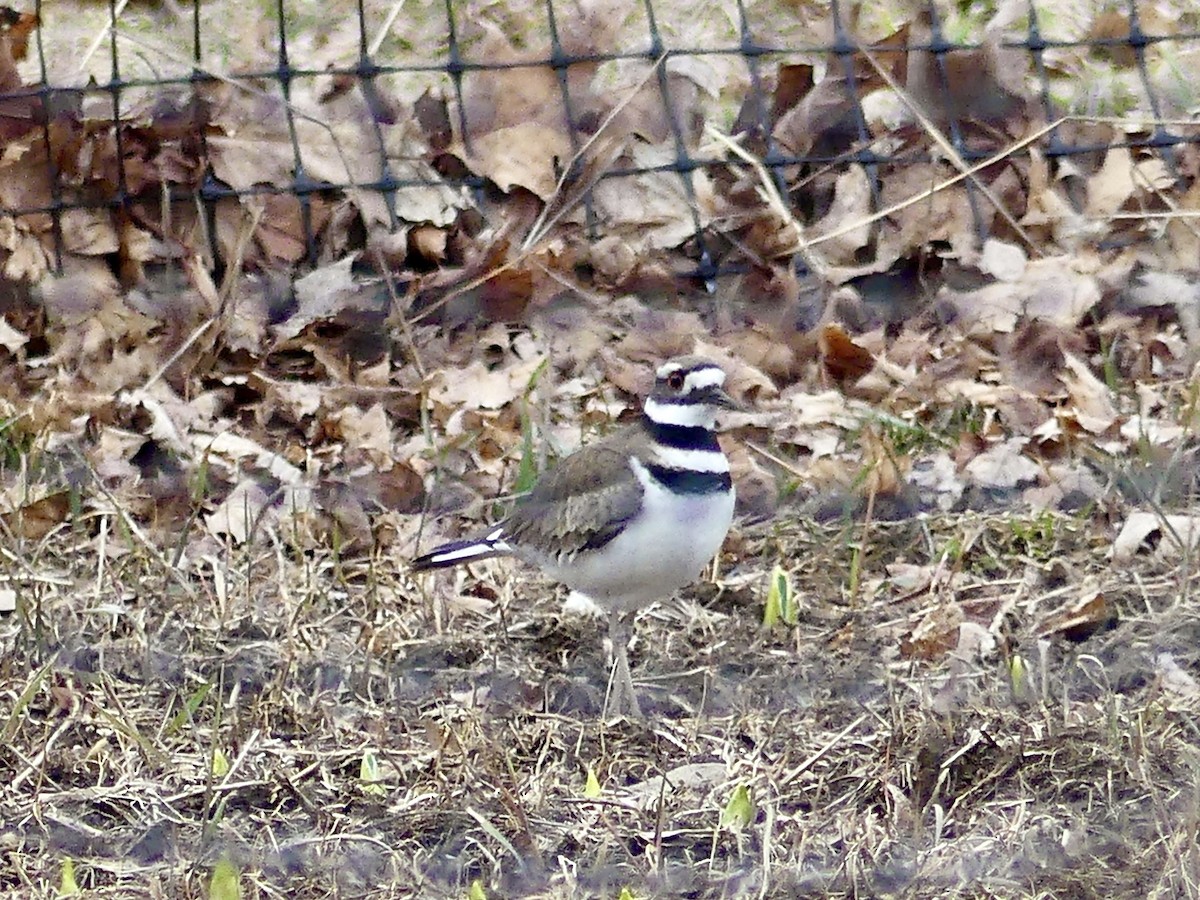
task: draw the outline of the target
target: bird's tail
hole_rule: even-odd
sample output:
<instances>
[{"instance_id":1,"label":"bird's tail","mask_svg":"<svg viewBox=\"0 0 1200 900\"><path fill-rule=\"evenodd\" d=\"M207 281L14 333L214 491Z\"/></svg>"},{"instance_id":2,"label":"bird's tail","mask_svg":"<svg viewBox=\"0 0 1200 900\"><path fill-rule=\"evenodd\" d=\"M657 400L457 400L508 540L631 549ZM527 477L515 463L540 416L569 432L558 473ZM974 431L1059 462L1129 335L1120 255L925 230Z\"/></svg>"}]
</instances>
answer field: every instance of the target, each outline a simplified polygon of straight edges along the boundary
<instances>
[{"instance_id":1,"label":"bird's tail","mask_svg":"<svg viewBox=\"0 0 1200 900\"><path fill-rule=\"evenodd\" d=\"M423 571L449 567L467 562L485 559L510 553L511 549L504 539L504 528L496 527L481 537L450 542L439 546L427 553L417 557L410 562L410 568L415 571Z\"/></svg>"}]
</instances>

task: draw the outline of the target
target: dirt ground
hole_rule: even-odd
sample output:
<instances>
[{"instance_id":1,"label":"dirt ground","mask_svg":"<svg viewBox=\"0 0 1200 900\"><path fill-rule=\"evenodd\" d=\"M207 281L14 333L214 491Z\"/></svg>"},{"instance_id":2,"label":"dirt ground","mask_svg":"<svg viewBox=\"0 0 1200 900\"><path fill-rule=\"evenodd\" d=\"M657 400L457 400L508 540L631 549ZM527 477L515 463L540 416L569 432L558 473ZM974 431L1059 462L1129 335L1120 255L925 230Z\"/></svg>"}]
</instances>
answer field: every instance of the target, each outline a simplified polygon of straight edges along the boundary
<instances>
[{"instance_id":1,"label":"dirt ground","mask_svg":"<svg viewBox=\"0 0 1200 900\"><path fill-rule=\"evenodd\" d=\"M552 587L512 563L486 563L471 576L410 579L399 560L296 556L266 541L202 579L176 576L151 548L101 563L71 550L72 532L4 559L21 611L2 620L0 677L16 707L3 714L2 887L8 896L57 897L66 859L86 896L217 897L213 872L232 865L245 896L274 897L1174 897L1195 896L1200 868L1195 685L1177 680L1195 661L1200 620L1187 597L1192 577L1149 560L1117 572L1107 557L1107 525L1097 516L1040 518L1036 541L1021 517L964 515L892 524L820 526L784 513L773 523L738 528L714 580L640 614L631 657L647 721L602 720L605 663L602 622L565 613ZM1006 646L951 653L933 663L904 657L916 624L941 601L869 587L885 563L928 560L958 545L956 603L989 600L1015 623L997 630ZM1078 642L1021 633L1036 612L1057 606L1057 569L1094 577L1120 621ZM777 562L788 568L799 600L796 626L761 627L766 574ZM856 558L864 588L850 589Z\"/></svg>"}]
</instances>

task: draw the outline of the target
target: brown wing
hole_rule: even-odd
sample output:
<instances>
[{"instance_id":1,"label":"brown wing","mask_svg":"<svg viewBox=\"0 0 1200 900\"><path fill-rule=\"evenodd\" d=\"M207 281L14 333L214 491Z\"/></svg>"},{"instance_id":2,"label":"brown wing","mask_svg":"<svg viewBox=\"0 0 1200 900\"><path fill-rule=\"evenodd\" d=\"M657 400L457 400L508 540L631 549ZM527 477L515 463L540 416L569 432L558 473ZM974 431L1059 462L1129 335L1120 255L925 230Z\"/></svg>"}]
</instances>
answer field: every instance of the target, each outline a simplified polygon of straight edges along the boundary
<instances>
[{"instance_id":1,"label":"brown wing","mask_svg":"<svg viewBox=\"0 0 1200 900\"><path fill-rule=\"evenodd\" d=\"M585 549L594 549L607 544L642 507L642 488L629 466L630 447L627 434L618 434L607 440L583 448L565 459L541 476L531 492L519 500L505 523L505 538L516 547L525 546L548 555L571 555Z\"/></svg>"}]
</instances>

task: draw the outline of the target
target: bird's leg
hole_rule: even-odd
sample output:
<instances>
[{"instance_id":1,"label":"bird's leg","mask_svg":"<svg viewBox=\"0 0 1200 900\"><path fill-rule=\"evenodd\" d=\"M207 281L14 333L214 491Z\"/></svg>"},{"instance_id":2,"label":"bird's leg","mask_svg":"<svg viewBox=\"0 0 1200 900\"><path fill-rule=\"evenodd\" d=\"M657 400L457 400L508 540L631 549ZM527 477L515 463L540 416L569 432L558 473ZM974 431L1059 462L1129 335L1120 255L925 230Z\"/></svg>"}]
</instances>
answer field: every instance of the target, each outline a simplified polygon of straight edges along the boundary
<instances>
[{"instance_id":1,"label":"bird's leg","mask_svg":"<svg viewBox=\"0 0 1200 900\"><path fill-rule=\"evenodd\" d=\"M609 690L605 705L606 716L611 705L617 715L626 714L633 718L642 718L642 713L636 695L628 662L627 649L630 638L630 621L626 619L626 615L632 618L632 613L627 614L616 608L610 613L609 634L614 659L612 674L609 681Z\"/></svg>"}]
</instances>

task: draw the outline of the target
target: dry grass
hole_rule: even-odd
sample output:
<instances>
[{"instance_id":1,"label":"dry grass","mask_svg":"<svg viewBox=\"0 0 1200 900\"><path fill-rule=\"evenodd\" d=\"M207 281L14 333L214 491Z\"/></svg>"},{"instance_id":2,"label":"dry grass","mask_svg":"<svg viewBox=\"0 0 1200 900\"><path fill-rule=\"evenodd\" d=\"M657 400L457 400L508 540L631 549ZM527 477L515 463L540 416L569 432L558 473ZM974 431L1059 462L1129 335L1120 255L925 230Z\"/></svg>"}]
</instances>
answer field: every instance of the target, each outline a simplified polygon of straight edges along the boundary
<instances>
[{"instance_id":1,"label":"dry grass","mask_svg":"<svg viewBox=\"0 0 1200 900\"><path fill-rule=\"evenodd\" d=\"M566 616L541 581L508 565L491 564L463 596L444 578L415 586L395 561L292 556L280 539L198 565L185 580L172 576L147 549L112 553L127 541L109 534L107 559L97 564L97 537L81 524L33 548L10 545L4 555L20 609L2 622L0 816L6 824L2 888L14 896L54 897L67 858L88 896L204 897L217 860L233 862L247 897L464 896L477 878L490 896L636 896L1197 897L1198 749L1195 709L1154 678L1154 654L1171 651L1184 670L1195 663L1199 624L1176 576L1151 570L1112 572L1104 558L1100 523L1062 518L1040 553L1102 578L1123 622L1080 645L1037 646L1021 634L1039 601L1037 589L1024 593L1013 626L1030 674L1017 693L1003 658L904 662L895 648L920 600L848 602L849 557L862 530L796 525L745 529L723 586L707 585L641 615L632 660L650 718L645 724L599 720L605 673L599 623ZM1011 572L1040 565L1012 547L1013 518L946 517L927 526L935 545L982 532L976 545L1006 552ZM760 578L779 557L790 561L804 602L796 628L762 633ZM899 555L920 559L927 537L908 524L870 527L862 566L868 576ZM980 586L1005 585L983 554L961 560ZM733 823L722 815L738 787L749 789L751 822ZM378 761L378 784L362 780L364 757ZM598 797L586 790L589 769L600 783Z\"/></svg>"}]
</instances>

